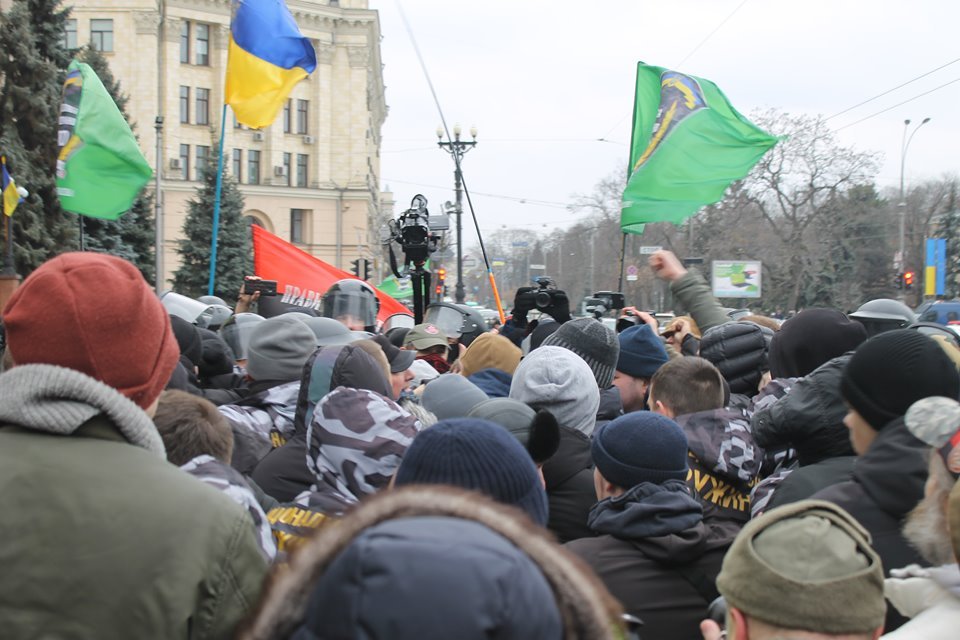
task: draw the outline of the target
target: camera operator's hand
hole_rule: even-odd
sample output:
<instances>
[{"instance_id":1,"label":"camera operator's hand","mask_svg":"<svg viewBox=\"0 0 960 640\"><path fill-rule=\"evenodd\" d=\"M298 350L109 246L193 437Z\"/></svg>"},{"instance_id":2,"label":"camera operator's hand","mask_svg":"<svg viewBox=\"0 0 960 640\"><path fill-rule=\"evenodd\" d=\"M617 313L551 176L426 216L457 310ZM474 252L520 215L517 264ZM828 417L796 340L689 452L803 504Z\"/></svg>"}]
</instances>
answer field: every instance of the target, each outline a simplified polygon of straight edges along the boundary
<instances>
[{"instance_id":1,"label":"camera operator's hand","mask_svg":"<svg viewBox=\"0 0 960 640\"><path fill-rule=\"evenodd\" d=\"M238 296L237 302L235 306L234 313L236 314L249 312L252 304L258 300L260 296L260 291L256 291L252 294L245 293L245 282L241 284ZM244 281L253 280L261 280L261 278L257 276L246 276Z\"/></svg>"},{"instance_id":2,"label":"camera operator's hand","mask_svg":"<svg viewBox=\"0 0 960 640\"><path fill-rule=\"evenodd\" d=\"M570 320L571 318L569 307L569 300L566 293L561 290L553 290L551 293L551 303L543 309L543 312L553 317L556 322L561 324Z\"/></svg>"},{"instance_id":3,"label":"camera operator's hand","mask_svg":"<svg viewBox=\"0 0 960 640\"><path fill-rule=\"evenodd\" d=\"M722 640L725 636L724 632L721 628L715 621L707 619L700 622L700 628L703 640Z\"/></svg>"},{"instance_id":4,"label":"camera operator's hand","mask_svg":"<svg viewBox=\"0 0 960 640\"><path fill-rule=\"evenodd\" d=\"M536 292L538 289L534 287L519 287L514 300L514 306L512 314L514 325L518 327L525 327L528 312L536 308Z\"/></svg>"},{"instance_id":5,"label":"camera operator's hand","mask_svg":"<svg viewBox=\"0 0 960 640\"><path fill-rule=\"evenodd\" d=\"M657 277L668 282L672 282L680 278L687 273L687 270L673 252L665 250L660 250L651 255L648 262Z\"/></svg>"}]
</instances>

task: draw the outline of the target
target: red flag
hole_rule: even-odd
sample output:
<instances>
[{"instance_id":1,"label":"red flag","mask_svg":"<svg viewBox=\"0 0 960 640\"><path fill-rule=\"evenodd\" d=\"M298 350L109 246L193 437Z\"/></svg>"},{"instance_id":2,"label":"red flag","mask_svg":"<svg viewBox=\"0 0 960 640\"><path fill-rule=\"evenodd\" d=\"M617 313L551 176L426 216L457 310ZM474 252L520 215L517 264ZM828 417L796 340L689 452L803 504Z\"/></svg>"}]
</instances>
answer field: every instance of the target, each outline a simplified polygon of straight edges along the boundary
<instances>
[{"instance_id":1,"label":"red flag","mask_svg":"<svg viewBox=\"0 0 960 640\"><path fill-rule=\"evenodd\" d=\"M253 225L254 266L256 275L262 278L277 281L278 296L281 302L320 310L323 295L334 282L344 279L357 279L354 275L336 268L313 256L257 225ZM406 306L372 286L380 302L378 320L382 322L391 315L398 314L413 315Z\"/></svg>"}]
</instances>

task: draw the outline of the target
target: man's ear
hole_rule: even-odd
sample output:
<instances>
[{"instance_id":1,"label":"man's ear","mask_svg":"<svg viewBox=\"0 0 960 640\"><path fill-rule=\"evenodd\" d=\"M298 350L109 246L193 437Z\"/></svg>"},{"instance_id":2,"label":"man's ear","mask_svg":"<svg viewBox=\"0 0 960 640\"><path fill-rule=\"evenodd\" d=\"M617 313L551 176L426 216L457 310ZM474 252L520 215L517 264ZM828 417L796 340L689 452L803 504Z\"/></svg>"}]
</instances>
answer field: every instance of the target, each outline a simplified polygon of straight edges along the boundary
<instances>
[{"instance_id":1,"label":"man's ear","mask_svg":"<svg viewBox=\"0 0 960 640\"><path fill-rule=\"evenodd\" d=\"M672 419L675 417L672 410L671 410L659 400L655 400L654 407L651 409L656 413Z\"/></svg>"},{"instance_id":2,"label":"man's ear","mask_svg":"<svg viewBox=\"0 0 960 640\"><path fill-rule=\"evenodd\" d=\"M747 619L744 613L735 607L729 607L727 618L727 639L748 640L750 639Z\"/></svg>"}]
</instances>

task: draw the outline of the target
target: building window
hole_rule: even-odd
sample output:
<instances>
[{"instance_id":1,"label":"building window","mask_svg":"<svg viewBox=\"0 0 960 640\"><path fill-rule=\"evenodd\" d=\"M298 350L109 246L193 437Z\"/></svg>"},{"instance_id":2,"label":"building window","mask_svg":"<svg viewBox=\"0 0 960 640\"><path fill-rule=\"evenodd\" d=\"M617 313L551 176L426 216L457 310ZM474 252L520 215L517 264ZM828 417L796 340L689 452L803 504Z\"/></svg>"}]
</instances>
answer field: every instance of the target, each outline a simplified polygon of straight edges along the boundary
<instances>
[{"instance_id":1,"label":"building window","mask_svg":"<svg viewBox=\"0 0 960 640\"><path fill-rule=\"evenodd\" d=\"M242 169L242 149L233 149L232 154L232 172L238 183L242 181L242 177L241 173Z\"/></svg>"},{"instance_id":2,"label":"building window","mask_svg":"<svg viewBox=\"0 0 960 640\"><path fill-rule=\"evenodd\" d=\"M180 86L179 108L180 116L180 123L190 123L189 114L190 92L190 88L185 86Z\"/></svg>"},{"instance_id":3,"label":"building window","mask_svg":"<svg viewBox=\"0 0 960 640\"><path fill-rule=\"evenodd\" d=\"M190 164L190 146L187 144L181 144L180 146L179 157L183 180L189 180L190 174L189 170Z\"/></svg>"},{"instance_id":4,"label":"building window","mask_svg":"<svg viewBox=\"0 0 960 640\"><path fill-rule=\"evenodd\" d=\"M180 63L190 63L190 22L185 20L181 23L180 46Z\"/></svg>"},{"instance_id":5,"label":"building window","mask_svg":"<svg viewBox=\"0 0 960 640\"><path fill-rule=\"evenodd\" d=\"M70 51L74 50L78 48L77 19L67 19L65 25L65 31L62 43L65 48Z\"/></svg>"},{"instance_id":6,"label":"building window","mask_svg":"<svg viewBox=\"0 0 960 640\"><path fill-rule=\"evenodd\" d=\"M196 64L206 66L210 64L209 59L209 25L205 24L196 24Z\"/></svg>"},{"instance_id":7,"label":"building window","mask_svg":"<svg viewBox=\"0 0 960 640\"><path fill-rule=\"evenodd\" d=\"M290 236L290 241L294 243L304 243L306 211L302 209L291 209L291 218L290 227L291 231Z\"/></svg>"},{"instance_id":8,"label":"building window","mask_svg":"<svg viewBox=\"0 0 960 640\"><path fill-rule=\"evenodd\" d=\"M248 150L247 154L248 156L248 169L247 184L260 184L260 150Z\"/></svg>"},{"instance_id":9,"label":"building window","mask_svg":"<svg viewBox=\"0 0 960 640\"><path fill-rule=\"evenodd\" d=\"M283 167L286 185L289 186L291 185L292 167L292 154L285 152L283 155Z\"/></svg>"},{"instance_id":10,"label":"building window","mask_svg":"<svg viewBox=\"0 0 960 640\"><path fill-rule=\"evenodd\" d=\"M309 156L305 154L297 154L297 164L296 187L306 187L307 185L308 160Z\"/></svg>"},{"instance_id":11,"label":"building window","mask_svg":"<svg viewBox=\"0 0 960 640\"><path fill-rule=\"evenodd\" d=\"M196 177L198 181L204 180L204 172L208 169L208 165L210 154L210 146L197 145L195 149L196 161L195 163Z\"/></svg>"},{"instance_id":12,"label":"building window","mask_svg":"<svg viewBox=\"0 0 960 640\"><path fill-rule=\"evenodd\" d=\"M308 109L309 101L305 100L301 100L297 99L297 133L304 135L308 134Z\"/></svg>"},{"instance_id":13,"label":"building window","mask_svg":"<svg viewBox=\"0 0 960 640\"><path fill-rule=\"evenodd\" d=\"M209 125L209 98L210 90L205 88L196 88L195 123L199 125Z\"/></svg>"},{"instance_id":14,"label":"building window","mask_svg":"<svg viewBox=\"0 0 960 640\"><path fill-rule=\"evenodd\" d=\"M91 39L91 44L94 49L103 52L113 52L113 19L91 19L90 23Z\"/></svg>"},{"instance_id":15,"label":"building window","mask_svg":"<svg viewBox=\"0 0 960 640\"><path fill-rule=\"evenodd\" d=\"M291 99L289 99L284 103L283 116L283 133L292 133Z\"/></svg>"}]
</instances>

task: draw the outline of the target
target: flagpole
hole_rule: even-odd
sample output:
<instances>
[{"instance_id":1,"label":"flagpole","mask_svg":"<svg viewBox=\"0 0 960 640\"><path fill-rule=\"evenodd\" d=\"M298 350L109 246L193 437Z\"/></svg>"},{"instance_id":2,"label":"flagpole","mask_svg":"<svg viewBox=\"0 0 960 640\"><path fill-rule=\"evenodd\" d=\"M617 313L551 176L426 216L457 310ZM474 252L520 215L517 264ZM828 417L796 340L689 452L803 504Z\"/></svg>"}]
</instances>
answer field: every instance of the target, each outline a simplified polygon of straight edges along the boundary
<instances>
[{"instance_id":1,"label":"flagpole","mask_svg":"<svg viewBox=\"0 0 960 640\"><path fill-rule=\"evenodd\" d=\"M219 143L217 177L216 181L214 207L212 237L209 278L208 291L207 295L214 296L215 273L217 254L217 248L219 228L223 167L223 150L226 126L227 104L224 102L221 119L221 130Z\"/></svg>"}]
</instances>

